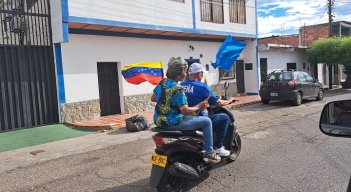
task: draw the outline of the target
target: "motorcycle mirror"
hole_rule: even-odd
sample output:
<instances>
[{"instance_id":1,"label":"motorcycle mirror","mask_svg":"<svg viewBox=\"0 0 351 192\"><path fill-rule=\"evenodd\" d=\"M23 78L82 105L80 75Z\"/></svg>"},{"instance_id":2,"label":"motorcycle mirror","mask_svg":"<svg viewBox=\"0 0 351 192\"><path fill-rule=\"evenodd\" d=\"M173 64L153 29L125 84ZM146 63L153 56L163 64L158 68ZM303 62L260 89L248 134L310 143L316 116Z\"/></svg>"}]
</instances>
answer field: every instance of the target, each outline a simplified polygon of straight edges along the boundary
<instances>
[{"instance_id":1,"label":"motorcycle mirror","mask_svg":"<svg viewBox=\"0 0 351 192\"><path fill-rule=\"evenodd\" d=\"M322 111L319 124L320 129L324 134L332 136L345 137L351 137L351 100L341 100L337 101L331 102L325 105Z\"/></svg>"},{"instance_id":2,"label":"motorcycle mirror","mask_svg":"<svg viewBox=\"0 0 351 192\"><path fill-rule=\"evenodd\" d=\"M228 89L229 85L228 81L227 83L226 81L224 84L224 89Z\"/></svg>"}]
</instances>

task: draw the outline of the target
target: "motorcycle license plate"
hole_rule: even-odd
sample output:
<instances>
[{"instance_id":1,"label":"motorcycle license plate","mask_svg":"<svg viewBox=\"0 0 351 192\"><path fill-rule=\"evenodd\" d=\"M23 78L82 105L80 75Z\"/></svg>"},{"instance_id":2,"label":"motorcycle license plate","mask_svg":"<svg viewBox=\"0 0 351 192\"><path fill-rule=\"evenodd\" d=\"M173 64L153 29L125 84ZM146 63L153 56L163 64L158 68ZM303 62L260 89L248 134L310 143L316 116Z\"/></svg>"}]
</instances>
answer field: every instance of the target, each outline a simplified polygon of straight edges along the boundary
<instances>
[{"instance_id":1,"label":"motorcycle license plate","mask_svg":"<svg viewBox=\"0 0 351 192\"><path fill-rule=\"evenodd\" d=\"M151 162L150 160L151 164L152 164L162 167L166 167L167 160L167 156L160 155L155 153L153 153L151 158Z\"/></svg>"}]
</instances>

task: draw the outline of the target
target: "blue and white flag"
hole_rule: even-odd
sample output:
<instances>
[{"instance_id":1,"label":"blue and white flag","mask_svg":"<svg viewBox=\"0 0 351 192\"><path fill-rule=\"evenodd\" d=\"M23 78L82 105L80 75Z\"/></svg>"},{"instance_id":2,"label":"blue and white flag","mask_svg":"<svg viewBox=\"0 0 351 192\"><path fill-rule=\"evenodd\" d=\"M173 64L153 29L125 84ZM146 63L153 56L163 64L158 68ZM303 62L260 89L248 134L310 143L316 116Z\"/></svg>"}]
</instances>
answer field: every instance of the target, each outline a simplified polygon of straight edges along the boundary
<instances>
[{"instance_id":1,"label":"blue and white flag","mask_svg":"<svg viewBox=\"0 0 351 192\"><path fill-rule=\"evenodd\" d=\"M244 48L246 44L244 42L233 39L232 38L230 35L228 35L225 40L224 42L218 51L216 55L216 62L211 65L215 68L220 68L226 71L229 71L234 64L234 62L237 59Z\"/></svg>"}]
</instances>

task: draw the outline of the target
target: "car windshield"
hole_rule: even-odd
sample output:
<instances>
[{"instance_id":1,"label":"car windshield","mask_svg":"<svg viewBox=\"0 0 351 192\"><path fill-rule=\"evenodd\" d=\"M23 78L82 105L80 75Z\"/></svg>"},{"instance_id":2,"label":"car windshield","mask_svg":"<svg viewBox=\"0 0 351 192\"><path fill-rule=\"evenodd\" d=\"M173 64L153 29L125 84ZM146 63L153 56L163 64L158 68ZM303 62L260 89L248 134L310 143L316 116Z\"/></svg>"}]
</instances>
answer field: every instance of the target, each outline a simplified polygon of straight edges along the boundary
<instances>
[{"instance_id":1,"label":"car windshield","mask_svg":"<svg viewBox=\"0 0 351 192\"><path fill-rule=\"evenodd\" d=\"M289 72L276 72L269 74L267 78L270 81L288 81L293 79L293 73Z\"/></svg>"}]
</instances>

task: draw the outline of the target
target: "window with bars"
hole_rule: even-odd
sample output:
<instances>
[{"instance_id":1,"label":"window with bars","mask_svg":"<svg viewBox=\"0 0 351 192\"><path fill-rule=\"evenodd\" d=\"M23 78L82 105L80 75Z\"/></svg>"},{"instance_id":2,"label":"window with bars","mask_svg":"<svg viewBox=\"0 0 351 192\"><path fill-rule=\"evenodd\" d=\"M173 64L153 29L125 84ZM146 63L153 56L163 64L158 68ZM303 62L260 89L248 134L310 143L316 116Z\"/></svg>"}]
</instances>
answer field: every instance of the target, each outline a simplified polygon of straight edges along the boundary
<instances>
[{"instance_id":1,"label":"window with bars","mask_svg":"<svg viewBox=\"0 0 351 192\"><path fill-rule=\"evenodd\" d=\"M225 71L220 68L219 69L219 75L220 79L222 76L222 80L235 79L236 77L236 67L234 64L230 69L230 70L226 72L227 71Z\"/></svg>"},{"instance_id":2,"label":"window with bars","mask_svg":"<svg viewBox=\"0 0 351 192\"><path fill-rule=\"evenodd\" d=\"M233 23L246 24L246 1L244 0L229 0L229 8L230 22Z\"/></svg>"},{"instance_id":3,"label":"window with bars","mask_svg":"<svg viewBox=\"0 0 351 192\"><path fill-rule=\"evenodd\" d=\"M201 21L217 23L224 23L223 10L223 0L200 0L201 16Z\"/></svg>"}]
</instances>

